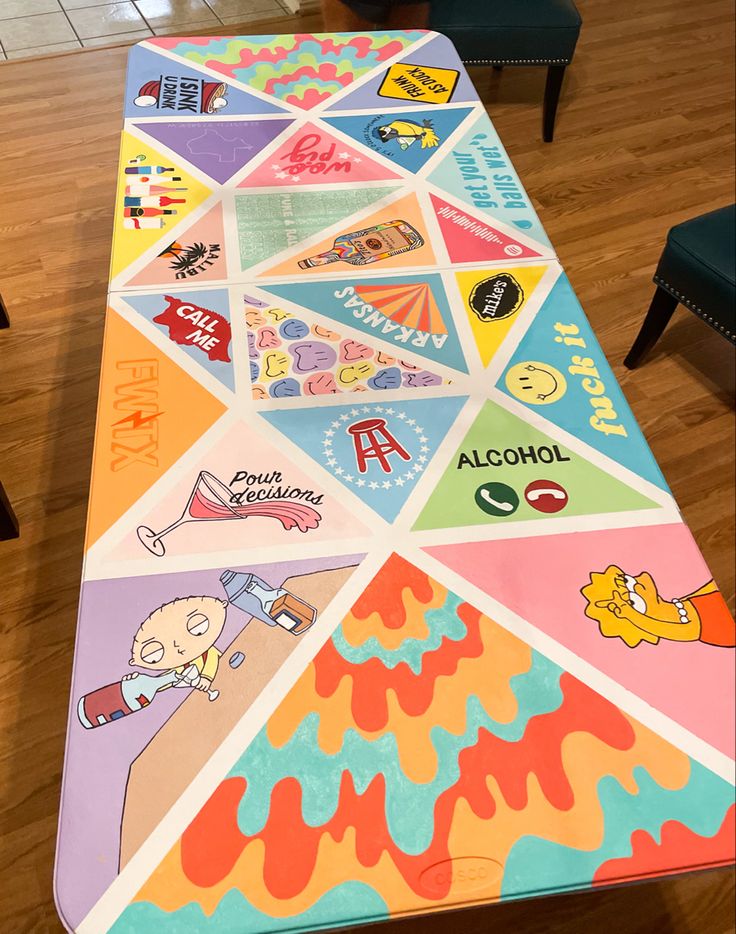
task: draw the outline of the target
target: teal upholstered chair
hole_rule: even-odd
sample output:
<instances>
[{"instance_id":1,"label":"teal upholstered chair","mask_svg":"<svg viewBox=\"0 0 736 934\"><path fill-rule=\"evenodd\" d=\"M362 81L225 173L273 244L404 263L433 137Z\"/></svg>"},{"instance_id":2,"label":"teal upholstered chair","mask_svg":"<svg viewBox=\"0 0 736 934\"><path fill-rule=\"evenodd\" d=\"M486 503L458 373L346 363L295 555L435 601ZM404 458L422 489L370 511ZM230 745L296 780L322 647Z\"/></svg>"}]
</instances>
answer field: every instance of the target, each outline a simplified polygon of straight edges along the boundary
<instances>
[{"instance_id":1,"label":"teal upholstered chair","mask_svg":"<svg viewBox=\"0 0 736 934\"><path fill-rule=\"evenodd\" d=\"M573 0L474 0L432 0L431 15L431 28L446 35L453 41L464 63L472 65L489 65L499 69L506 65L516 66L539 65L548 68L543 111L543 137L546 142L552 141L557 108L565 70L572 60L582 21Z\"/></svg>"},{"instance_id":2,"label":"teal upholstered chair","mask_svg":"<svg viewBox=\"0 0 736 934\"><path fill-rule=\"evenodd\" d=\"M678 304L684 305L732 342L736 344L736 204L702 215L671 228L653 280L657 288L639 333L624 362L627 367L634 369L663 333Z\"/></svg>"}]
</instances>

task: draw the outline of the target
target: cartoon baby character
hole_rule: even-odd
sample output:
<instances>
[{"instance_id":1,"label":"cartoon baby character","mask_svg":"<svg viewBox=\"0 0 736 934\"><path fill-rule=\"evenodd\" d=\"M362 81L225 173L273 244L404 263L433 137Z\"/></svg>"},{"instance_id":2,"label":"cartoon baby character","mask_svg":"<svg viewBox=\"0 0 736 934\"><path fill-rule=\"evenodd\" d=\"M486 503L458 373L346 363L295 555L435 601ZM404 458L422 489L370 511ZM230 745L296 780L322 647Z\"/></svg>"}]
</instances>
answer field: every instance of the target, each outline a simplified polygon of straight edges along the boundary
<instances>
[{"instance_id":1,"label":"cartoon baby character","mask_svg":"<svg viewBox=\"0 0 736 934\"><path fill-rule=\"evenodd\" d=\"M190 596L177 598L153 611L141 624L133 640L129 665L149 670L172 672L179 676L174 686L193 687L208 694L210 700L215 700L220 693L210 688L217 672L221 652L214 645L225 626L227 601L211 596ZM137 672L126 674L123 681L138 677Z\"/></svg>"},{"instance_id":2,"label":"cartoon baby character","mask_svg":"<svg viewBox=\"0 0 736 934\"><path fill-rule=\"evenodd\" d=\"M736 643L736 626L723 597L712 579L688 596L666 600L662 598L651 575L644 570L634 577L615 565L611 565L603 572L591 572L590 581L580 592L589 601L584 614L598 623L601 634L607 637L618 637L632 648L645 641L656 646L660 639L682 642L701 642L720 647L734 647Z\"/></svg>"}]
</instances>

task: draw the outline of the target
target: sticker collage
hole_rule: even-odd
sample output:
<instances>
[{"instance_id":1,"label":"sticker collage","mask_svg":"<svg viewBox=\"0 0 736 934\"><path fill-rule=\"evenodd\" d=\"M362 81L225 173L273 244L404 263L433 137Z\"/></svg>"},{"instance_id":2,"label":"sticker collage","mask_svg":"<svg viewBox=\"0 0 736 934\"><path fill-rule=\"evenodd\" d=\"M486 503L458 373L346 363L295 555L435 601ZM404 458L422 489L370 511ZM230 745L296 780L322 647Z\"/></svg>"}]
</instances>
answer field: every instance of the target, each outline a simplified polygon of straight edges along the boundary
<instances>
[{"instance_id":1,"label":"sticker collage","mask_svg":"<svg viewBox=\"0 0 736 934\"><path fill-rule=\"evenodd\" d=\"M512 164L451 43L435 33L421 31L221 38L152 38L132 47L129 58L110 282L56 865L56 903L66 927L77 932L294 932L612 883L727 863L734 859L734 622L682 518Z\"/></svg>"}]
</instances>

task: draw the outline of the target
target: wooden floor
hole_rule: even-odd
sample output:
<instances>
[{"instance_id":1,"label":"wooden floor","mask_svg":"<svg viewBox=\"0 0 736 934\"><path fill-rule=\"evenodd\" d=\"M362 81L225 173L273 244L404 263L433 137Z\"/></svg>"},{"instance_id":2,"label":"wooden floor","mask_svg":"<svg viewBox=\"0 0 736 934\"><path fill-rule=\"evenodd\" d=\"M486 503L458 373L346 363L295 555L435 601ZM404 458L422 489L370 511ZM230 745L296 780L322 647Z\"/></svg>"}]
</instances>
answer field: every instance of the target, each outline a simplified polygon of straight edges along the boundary
<instances>
[{"instance_id":1,"label":"wooden floor","mask_svg":"<svg viewBox=\"0 0 736 934\"><path fill-rule=\"evenodd\" d=\"M14 321L11 331L0 332L0 475L15 505L24 531L19 542L0 544L3 654L0 687L0 931L15 934L60 930L50 893L108 267L126 49L118 47L0 65L0 287ZM734 597L734 349L689 312L680 311L647 365L631 374L620 366L652 293L651 277L668 228L678 221L734 200L732 0L578 0L584 20L581 42L563 92L555 144L541 144L541 69L475 70L472 75L530 193L700 547L733 609ZM733 877L723 871L592 894L564 896L381 928L399 934L614 931L618 934L717 934L734 930ZM266 25L260 32L306 30L320 25L316 17Z\"/></svg>"}]
</instances>

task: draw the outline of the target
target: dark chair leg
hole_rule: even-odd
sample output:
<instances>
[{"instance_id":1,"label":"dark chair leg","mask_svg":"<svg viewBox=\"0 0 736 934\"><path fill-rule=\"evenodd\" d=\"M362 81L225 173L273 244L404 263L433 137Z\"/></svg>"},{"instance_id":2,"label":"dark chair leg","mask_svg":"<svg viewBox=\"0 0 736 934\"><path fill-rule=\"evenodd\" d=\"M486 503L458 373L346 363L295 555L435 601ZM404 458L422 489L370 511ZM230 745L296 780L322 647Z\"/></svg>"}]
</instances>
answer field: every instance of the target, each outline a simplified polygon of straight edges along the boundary
<instances>
[{"instance_id":1,"label":"dark chair leg","mask_svg":"<svg viewBox=\"0 0 736 934\"><path fill-rule=\"evenodd\" d=\"M545 90L543 110L543 138L545 142L552 142L554 134L555 118L565 71L567 66L563 65L550 65L548 69Z\"/></svg>"},{"instance_id":2,"label":"dark chair leg","mask_svg":"<svg viewBox=\"0 0 736 934\"><path fill-rule=\"evenodd\" d=\"M14 539L19 537L19 524L16 516L9 501L6 492L0 482L0 540Z\"/></svg>"},{"instance_id":3,"label":"dark chair leg","mask_svg":"<svg viewBox=\"0 0 736 934\"><path fill-rule=\"evenodd\" d=\"M10 327L10 322L8 313L1 295L0 297L0 329Z\"/></svg>"},{"instance_id":4,"label":"dark chair leg","mask_svg":"<svg viewBox=\"0 0 736 934\"><path fill-rule=\"evenodd\" d=\"M659 339L678 305L678 301L666 290L658 286L638 335L624 361L625 367L632 369L636 367Z\"/></svg>"}]
</instances>

